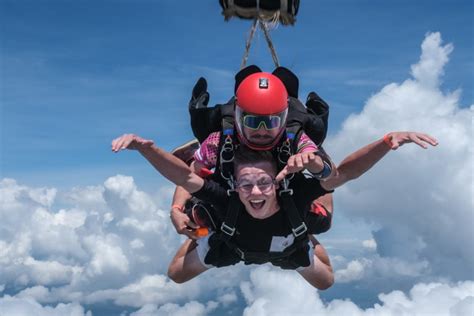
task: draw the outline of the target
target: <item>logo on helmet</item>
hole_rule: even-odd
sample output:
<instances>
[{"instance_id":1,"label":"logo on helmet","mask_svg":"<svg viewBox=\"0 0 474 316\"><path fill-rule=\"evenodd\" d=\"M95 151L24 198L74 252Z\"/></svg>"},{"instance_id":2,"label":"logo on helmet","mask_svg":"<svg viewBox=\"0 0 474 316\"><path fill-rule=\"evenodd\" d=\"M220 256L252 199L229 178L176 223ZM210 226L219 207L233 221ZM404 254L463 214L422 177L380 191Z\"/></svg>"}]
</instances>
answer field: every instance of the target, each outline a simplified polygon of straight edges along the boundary
<instances>
[{"instance_id":1,"label":"logo on helmet","mask_svg":"<svg viewBox=\"0 0 474 316\"><path fill-rule=\"evenodd\" d=\"M259 78L259 88L262 89L267 89L269 85L268 82L268 78Z\"/></svg>"}]
</instances>

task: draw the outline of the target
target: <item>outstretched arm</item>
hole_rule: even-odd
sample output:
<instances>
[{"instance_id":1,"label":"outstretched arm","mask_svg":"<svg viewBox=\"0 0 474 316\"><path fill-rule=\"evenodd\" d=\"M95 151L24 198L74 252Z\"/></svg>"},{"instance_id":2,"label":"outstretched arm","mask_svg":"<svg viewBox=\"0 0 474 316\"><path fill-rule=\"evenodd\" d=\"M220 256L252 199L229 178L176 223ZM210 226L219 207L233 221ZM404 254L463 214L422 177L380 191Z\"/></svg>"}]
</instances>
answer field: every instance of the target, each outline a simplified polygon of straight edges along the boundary
<instances>
[{"instance_id":1,"label":"outstretched arm","mask_svg":"<svg viewBox=\"0 0 474 316\"><path fill-rule=\"evenodd\" d=\"M117 152L124 149L137 150L151 163L154 168L166 178L177 185L182 187L189 192L193 193L201 189L204 184L204 180L192 171L189 166L178 158L154 145L153 141L144 139L133 134L125 134L112 141L112 151Z\"/></svg>"},{"instance_id":2,"label":"outstretched arm","mask_svg":"<svg viewBox=\"0 0 474 316\"><path fill-rule=\"evenodd\" d=\"M360 149L346 157L338 166L336 175L321 183L322 187L327 190L331 190L344 184L349 181L357 178L363 174L371 168L391 150L395 150L407 143L414 143L425 149L428 147L427 144L434 146L438 144L437 140L431 136L426 134L414 132L393 132L387 134L381 139L374 142Z\"/></svg>"}]
</instances>

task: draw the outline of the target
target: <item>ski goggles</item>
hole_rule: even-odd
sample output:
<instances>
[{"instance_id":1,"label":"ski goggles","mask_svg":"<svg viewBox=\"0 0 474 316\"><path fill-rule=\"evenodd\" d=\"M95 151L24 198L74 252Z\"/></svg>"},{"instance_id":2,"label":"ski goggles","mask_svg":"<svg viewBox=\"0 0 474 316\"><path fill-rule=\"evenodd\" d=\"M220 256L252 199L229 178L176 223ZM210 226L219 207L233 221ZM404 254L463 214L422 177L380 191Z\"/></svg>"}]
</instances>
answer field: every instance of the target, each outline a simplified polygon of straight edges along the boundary
<instances>
[{"instance_id":1,"label":"ski goggles","mask_svg":"<svg viewBox=\"0 0 474 316\"><path fill-rule=\"evenodd\" d=\"M270 115L254 115L248 114L250 115L244 115L242 119L243 126L250 129L254 130L258 130L262 127L263 127L267 130L271 130L276 129L281 127L281 125L282 121L280 116Z\"/></svg>"},{"instance_id":2,"label":"ski goggles","mask_svg":"<svg viewBox=\"0 0 474 316\"><path fill-rule=\"evenodd\" d=\"M276 185L276 181L274 178L268 177L262 177L255 182L245 179L237 182L236 184L236 188L247 194L252 192L254 186L257 186L259 190L263 193L265 193L269 192L272 188L275 183Z\"/></svg>"}]
</instances>

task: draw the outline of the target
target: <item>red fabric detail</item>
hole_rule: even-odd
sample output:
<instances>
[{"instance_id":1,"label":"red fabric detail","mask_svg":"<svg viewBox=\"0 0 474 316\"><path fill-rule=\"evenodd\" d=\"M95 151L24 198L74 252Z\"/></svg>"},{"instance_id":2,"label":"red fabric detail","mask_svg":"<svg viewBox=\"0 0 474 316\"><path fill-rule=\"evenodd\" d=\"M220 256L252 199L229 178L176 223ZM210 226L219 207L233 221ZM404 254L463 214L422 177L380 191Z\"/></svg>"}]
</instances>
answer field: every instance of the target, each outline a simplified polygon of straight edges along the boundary
<instances>
[{"instance_id":1,"label":"red fabric detail","mask_svg":"<svg viewBox=\"0 0 474 316\"><path fill-rule=\"evenodd\" d=\"M314 201L311 206L311 210L309 210L313 213L327 217L327 212L325 208L319 203Z\"/></svg>"},{"instance_id":2,"label":"red fabric detail","mask_svg":"<svg viewBox=\"0 0 474 316\"><path fill-rule=\"evenodd\" d=\"M206 178L214 173L210 170L206 168L202 168L199 173L199 176L203 177L201 178Z\"/></svg>"}]
</instances>

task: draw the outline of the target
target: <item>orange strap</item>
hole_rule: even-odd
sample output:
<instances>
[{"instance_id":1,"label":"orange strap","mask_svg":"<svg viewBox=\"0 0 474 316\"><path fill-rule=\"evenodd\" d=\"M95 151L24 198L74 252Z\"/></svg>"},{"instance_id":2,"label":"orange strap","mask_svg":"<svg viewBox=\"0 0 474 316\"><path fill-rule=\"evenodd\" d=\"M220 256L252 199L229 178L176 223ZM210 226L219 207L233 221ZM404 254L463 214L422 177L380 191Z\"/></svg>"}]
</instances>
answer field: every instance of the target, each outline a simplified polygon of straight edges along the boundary
<instances>
[{"instance_id":1,"label":"orange strap","mask_svg":"<svg viewBox=\"0 0 474 316\"><path fill-rule=\"evenodd\" d=\"M203 227L196 229L196 231L195 232L197 237L203 237L208 235L209 233L209 232L208 228L204 227Z\"/></svg>"},{"instance_id":2,"label":"orange strap","mask_svg":"<svg viewBox=\"0 0 474 316\"><path fill-rule=\"evenodd\" d=\"M393 145L391 141L391 136L390 138L389 134L385 134L383 137L383 140L386 145L387 143L387 145L391 150L393 146Z\"/></svg>"}]
</instances>

